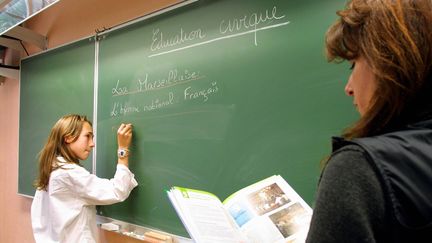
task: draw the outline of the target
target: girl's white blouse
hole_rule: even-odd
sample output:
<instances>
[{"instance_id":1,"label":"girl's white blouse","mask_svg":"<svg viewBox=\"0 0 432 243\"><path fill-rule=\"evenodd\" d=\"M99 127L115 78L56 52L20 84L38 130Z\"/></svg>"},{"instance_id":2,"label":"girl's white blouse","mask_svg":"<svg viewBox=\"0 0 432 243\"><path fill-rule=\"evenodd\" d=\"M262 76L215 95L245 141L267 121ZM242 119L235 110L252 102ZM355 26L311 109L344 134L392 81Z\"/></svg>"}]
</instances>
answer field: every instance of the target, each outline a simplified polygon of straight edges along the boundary
<instances>
[{"instance_id":1,"label":"girl's white blouse","mask_svg":"<svg viewBox=\"0 0 432 243\"><path fill-rule=\"evenodd\" d=\"M48 190L37 190L34 197L31 208L31 219L34 236L37 243L50 243L54 242L69 243L92 243L96 242L97 233L95 205L106 205L124 201L129 195L132 189L138 185L133 173L124 165L118 164L114 177L111 179L104 179L88 172L85 168L73 163L66 163L63 157L58 157L60 168L53 171L50 176Z\"/></svg>"}]
</instances>

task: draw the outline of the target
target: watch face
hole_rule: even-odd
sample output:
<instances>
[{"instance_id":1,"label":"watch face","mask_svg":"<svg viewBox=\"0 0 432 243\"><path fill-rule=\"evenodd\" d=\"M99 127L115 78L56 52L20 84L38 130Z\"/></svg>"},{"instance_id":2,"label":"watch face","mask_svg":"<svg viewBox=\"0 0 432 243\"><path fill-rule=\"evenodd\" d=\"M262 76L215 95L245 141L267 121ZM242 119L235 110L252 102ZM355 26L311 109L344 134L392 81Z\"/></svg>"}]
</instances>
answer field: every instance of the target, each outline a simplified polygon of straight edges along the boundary
<instances>
[{"instance_id":1,"label":"watch face","mask_svg":"<svg viewBox=\"0 0 432 243\"><path fill-rule=\"evenodd\" d=\"M127 156L127 151L123 149L119 149L121 150L118 150L118 155L121 159L122 158Z\"/></svg>"}]
</instances>

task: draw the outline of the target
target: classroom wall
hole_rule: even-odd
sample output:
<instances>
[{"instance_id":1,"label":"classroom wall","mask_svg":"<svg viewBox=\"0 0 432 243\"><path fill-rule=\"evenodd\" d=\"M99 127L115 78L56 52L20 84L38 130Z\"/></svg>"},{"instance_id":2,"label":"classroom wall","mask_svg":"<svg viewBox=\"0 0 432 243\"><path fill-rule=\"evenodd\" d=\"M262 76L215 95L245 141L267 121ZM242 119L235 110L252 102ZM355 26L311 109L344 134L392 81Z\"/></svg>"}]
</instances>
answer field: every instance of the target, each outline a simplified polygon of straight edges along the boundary
<instances>
[{"instance_id":1,"label":"classroom wall","mask_svg":"<svg viewBox=\"0 0 432 243\"><path fill-rule=\"evenodd\" d=\"M48 47L53 48L94 34L95 30L100 30L123 23L180 1L176 0L130 0L126 1L110 0L62 0L25 22L24 26L48 37ZM34 242L31 229L30 210L32 199L17 195L18 181L18 148L19 126L19 80L7 79L0 84L0 184L0 242L17 243L29 243ZM100 231L100 242L106 242L113 243L117 242L128 243L142 242L110 232ZM40 52L39 48L25 43L26 48L30 55ZM5 64L12 62L17 52L7 51ZM27 56L24 52L21 56Z\"/></svg>"}]
</instances>

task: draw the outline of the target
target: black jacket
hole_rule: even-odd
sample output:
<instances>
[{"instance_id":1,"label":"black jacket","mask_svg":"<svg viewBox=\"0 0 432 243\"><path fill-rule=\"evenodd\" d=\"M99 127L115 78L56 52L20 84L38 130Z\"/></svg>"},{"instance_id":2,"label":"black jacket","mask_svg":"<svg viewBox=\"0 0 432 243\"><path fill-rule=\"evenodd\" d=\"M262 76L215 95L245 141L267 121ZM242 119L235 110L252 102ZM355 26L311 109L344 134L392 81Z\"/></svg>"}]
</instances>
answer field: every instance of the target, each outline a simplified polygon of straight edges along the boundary
<instances>
[{"instance_id":1,"label":"black jacket","mask_svg":"<svg viewBox=\"0 0 432 243\"><path fill-rule=\"evenodd\" d=\"M401 130L374 137L363 138L347 141L340 138L335 138L333 144L333 153L321 177L314 209L314 213L307 241L312 243L321 242L329 242L333 243L346 242L431 242L432 236L432 119L408 126Z\"/></svg>"},{"instance_id":2,"label":"black jacket","mask_svg":"<svg viewBox=\"0 0 432 243\"><path fill-rule=\"evenodd\" d=\"M356 144L363 148L367 153L367 159L375 169L383 189L386 201L386 207L391 210L394 238L394 242L408 242L412 241L414 237L421 235L430 240L426 242L432 242L432 119L406 126L406 129L377 136L355 139L349 142L341 139L334 144L335 151L346 144Z\"/></svg>"},{"instance_id":3,"label":"black jacket","mask_svg":"<svg viewBox=\"0 0 432 243\"><path fill-rule=\"evenodd\" d=\"M401 242L408 242L412 236L424 235L432 243L432 120L428 120L410 125L403 130L397 131L374 137L355 139L351 142L359 145L366 150L367 154L370 158L368 159L377 170L386 198L387 207L391 209L391 213L394 219L395 232L394 230L395 240L405 239Z\"/></svg>"}]
</instances>

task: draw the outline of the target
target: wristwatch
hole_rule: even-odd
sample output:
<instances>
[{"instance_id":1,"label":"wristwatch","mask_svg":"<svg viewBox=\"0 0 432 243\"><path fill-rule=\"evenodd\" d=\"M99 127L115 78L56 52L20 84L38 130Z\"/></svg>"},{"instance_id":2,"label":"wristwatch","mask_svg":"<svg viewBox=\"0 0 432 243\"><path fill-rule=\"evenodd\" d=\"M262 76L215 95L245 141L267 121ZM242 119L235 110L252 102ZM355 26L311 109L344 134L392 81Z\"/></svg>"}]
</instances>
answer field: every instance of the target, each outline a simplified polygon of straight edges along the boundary
<instances>
[{"instance_id":1,"label":"wristwatch","mask_svg":"<svg viewBox=\"0 0 432 243\"><path fill-rule=\"evenodd\" d=\"M119 148L117 152L119 158L125 158L129 156L129 150L125 148Z\"/></svg>"}]
</instances>

